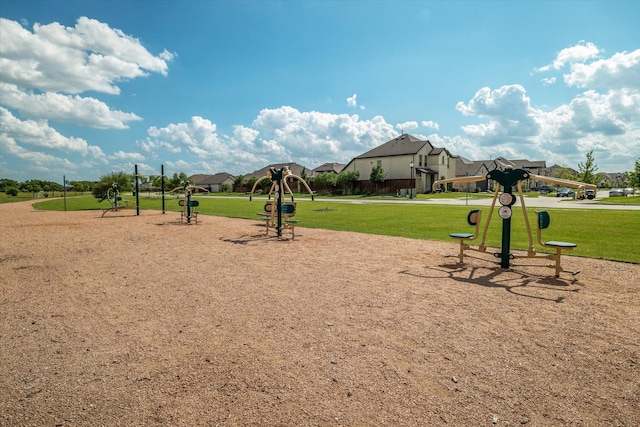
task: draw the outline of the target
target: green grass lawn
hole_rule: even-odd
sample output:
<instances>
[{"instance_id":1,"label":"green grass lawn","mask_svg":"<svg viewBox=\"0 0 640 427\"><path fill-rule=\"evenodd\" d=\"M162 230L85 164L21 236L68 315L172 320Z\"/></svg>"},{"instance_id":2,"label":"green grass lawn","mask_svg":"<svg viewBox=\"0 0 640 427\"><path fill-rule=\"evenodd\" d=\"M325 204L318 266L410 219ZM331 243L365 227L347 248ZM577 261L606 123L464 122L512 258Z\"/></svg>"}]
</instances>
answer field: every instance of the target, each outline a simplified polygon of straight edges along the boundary
<instances>
[{"instance_id":1,"label":"green grass lawn","mask_svg":"<svg viewBox=\"0 0 640 427\"><path fill-rule=\"evenodd\" d=\"M419 239L454 242L448 235L452 232L471 232L472 228L466 222L466 216L473 203L468 206L458 206L388 203L340 203L317 200L313 202L299 196L296 217L301 220L300 225L306 227L405 237ZM578 246L571 254L586 257L640 263L640 212L631 210L549 209L552 225L543 233L543 239L575 242ZM256 213L262 211L265 198L255 198L250 202L247 195L240 198L198 198L200 205L197 209L201 214L257 220ZM516 206L512 220L511 247L515 250L525 250L528 246L528 239L521 209ZM99 209L110 206L107 201L100 203L91 196L67 197L67 210ZM500 247L502 222L495 212L487 236L487 246L496 248ZM64 210L64 203L62 198L35 203L35 208L46 210ZM140 196L141 209L161 210L161 198ZM167 211L179 212L181 208L176 197L165 197L165 207ZM535 215L533 207L527 210L537 251L542 250L535 242ZM487 207L483 207L482 231L489 212ZM125 195L125 199L135 203L135 197ZM461 198L465 193L458 193Z\"/></svg>"}]
</instances>

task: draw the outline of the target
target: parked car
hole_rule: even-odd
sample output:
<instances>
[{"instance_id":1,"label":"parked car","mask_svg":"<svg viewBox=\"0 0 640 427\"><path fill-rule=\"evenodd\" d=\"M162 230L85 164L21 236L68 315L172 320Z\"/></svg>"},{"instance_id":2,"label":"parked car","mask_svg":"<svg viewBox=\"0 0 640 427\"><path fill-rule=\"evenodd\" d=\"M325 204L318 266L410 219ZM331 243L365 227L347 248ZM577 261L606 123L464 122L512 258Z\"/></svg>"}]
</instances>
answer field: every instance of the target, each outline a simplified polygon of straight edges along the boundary
<instances>
[{"instance_id":1,"label":"parked car","mask_svg":"<svg viewBox=\"0 0 640 427\"><path fill-rule=\"evenodd\" d=\"M557 190L556 196L559 197L574 197L575 195L574 191L572 189L564 187L559 187Z\"/></svg>"},{"instance_id":2,"label":"parked car","mask_svg":"<svg viewBox=\"0 0 640 427\"><path fill-rule=\"evenodd\" d=\"M533 187L533 191L537 191L543 194L547 194L550 193L554 191L553 188L547 185L540 185L534 188Z\"/></svg>"},{"instance_id":3,"label":"parked car","mask_svg":"<svg viewBox=\"0 0 640 427\"><path fill-rule=\"evenodd\" d=\"M590 189L586 189L584 194L586 195L587 199L589 199L590 200L595 198L596 194L596 190L594 189L588 188Z\"/></svg>"},{"instance_id":4,"label":"parked car","mask_svg":"<svg viewBox=\"0 0 640 427\"><path fill-rule=\"evenodd\" d=\"M609 190L609 197L621 196L625 196L626 195L623 189L619 188L613 188Z\"/></svg>"},{"instance_id":5,"label":"parked car","mask_svg":"<svg viewBox=\"0 0 640 427\"><path fill-rule=\"evenodd\" d=\"M623 190L626 196L627 195L634 195L635 191L635 189L633 188L624 188Z\"/></svg>"}]
</instances>

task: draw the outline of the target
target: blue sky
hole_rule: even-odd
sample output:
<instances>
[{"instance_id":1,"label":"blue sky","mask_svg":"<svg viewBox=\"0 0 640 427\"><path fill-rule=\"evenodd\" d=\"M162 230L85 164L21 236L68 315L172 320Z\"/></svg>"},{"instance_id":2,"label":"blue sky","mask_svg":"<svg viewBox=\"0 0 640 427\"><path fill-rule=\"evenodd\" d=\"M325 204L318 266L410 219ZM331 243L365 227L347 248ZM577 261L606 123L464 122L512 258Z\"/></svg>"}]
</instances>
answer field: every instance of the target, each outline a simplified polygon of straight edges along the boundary
<instances>
[{"instance_id":1,"label":"blue sky","mask_svg":"<svg viewBox=\"0 0 640 427\"><path fill-rule=\"evenodd\" d=\"M159 174L161 163L167 172L244 174L273 163L293 161L312 169L326 162L344 163L403 132L427 139L457 155L477 160L501 157L544 161L576 168L592 150L600 172L630 172L640 152L640 1L189 1L111 1L2 0L0 10L0 178L61 180L94 180L113 171L132 172L136 163L141 174Z\"/></svg>"}]
</instances>

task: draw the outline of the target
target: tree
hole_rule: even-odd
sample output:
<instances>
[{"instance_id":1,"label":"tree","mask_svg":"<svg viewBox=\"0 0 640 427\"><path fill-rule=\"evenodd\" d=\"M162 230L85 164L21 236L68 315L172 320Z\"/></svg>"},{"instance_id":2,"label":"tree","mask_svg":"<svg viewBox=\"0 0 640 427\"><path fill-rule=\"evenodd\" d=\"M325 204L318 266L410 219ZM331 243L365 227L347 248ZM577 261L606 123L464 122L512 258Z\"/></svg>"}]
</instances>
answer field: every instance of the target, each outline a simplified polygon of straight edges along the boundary
<instances>
[{"instance_id":1,"label":"tree","mask_svg":"<svg viewBox=\"0 0 640 427\"><path fill-rule=\"evenodd\" d=\"M576 181L578 179L577 176L573 170L565 166L561 167L556 170L554 175L556 178L568 180L572 181Z\"/></svg>"},{"instance_id":2,"label":"tree","mask_svg":"<svg viewBox=\"0 0 640 427\"><path fill-rule=\"evenodd\" d=\"M336 178L336 186L346 187L348 193L353 193L353 187L354 183L358 180L359 176L359 171L344 171L340 172Z\"/></svg>"},{"instance_id":3,"label":"tree","mask_svg":"<svg viewBox=\"0 0 640 427\"><path fill-rule=\"evenodd\" d=\"M169 181L165 181L166 185L166 186L169 190L169 191L173 189L178 187L183 186L188 183L193 184L188 178L188 176L183 172L179 173L174 173L172 177L167 180ZM167 177L164 178L167 179Z\"/></svg>"},{"instance_id":4,"label":"tree","mask_svg":"<svg viewBox=\"0 0 640 427\"><path fill-rule=\"evenodd\" d=\"M71 181L70 180L68 189L71 191L79 192L83 192L87 191L89 187L87 183L84 181Z\"/></svg>"},{"instance_id":5,"label":"tree","mask_svg":"<svg viewBox=\"0 0 640 427\"><path fill-rule=\"evenodd\" d=\"M380 166L374 166L371 171L370 178L369 178L371 182L375 184L376 188L376 192L377 191L377 187L379 183L384 183L386 175L386 174L382 167Z\"/></svg>"},{"instance_id":6,"label":"tree","mask_svg":"<svg viewBox=\"0 0 640 427\"><path fill-rule=\"evenodd\" d=\"M161 189L162 187L162 175L151 175L150 177L150 181L151 185L154 189ZM167 184L166 176L165 178L165 190L168 185Z\"/></svg>"},{"instance_id":7,"label":"tree","mask_svg":"<svg viewBox=\"0 0 640 427\"><path fill-rule=\"evenodd\" d=\"M41 191L42 190L41 181L39 180L28 180L20 184L20 190L24 191L25 192L37 193Z\"/></svg>"},{"instance_id":8,"label":"tree","mask_svg":"<svg viewBox=\"0 0 640 427\"><path fill-rule=\"evenodd\" d=\"M235 177L233 184L233 188L236 189L243 186L244 181L244 177L243 175L239 175Z\"/></svg>"},{"instance_id":9,"label":"tree","mask_svg":"<svg viewBox=\"0 0 640 427\"><path fill-rule=\"evenodd\" d=\"M585 183L589 184L593 184L597 185L601 179L602 174L596 174L598 167L594 162L593 150L586 154L586 159L585 163L579 163L578 167L579 169L578 180Z\"/></svg>"},{"instance_id":10,"label":"tree","mask_svg":"<svg viewBox=\"0 0 640 427\"><path fill-rule=\"evenodd\" d=\"M627 171L628 185L631 187L635 188L639 188L640 186L640 158L638 158L635 163L635 167L634 171L628 172Z\"/></svg>"},{"instance_id":11,"label":"tree","mask_svg":"<svg viewBox=\"0 0 640 427\"><path fill-rule=\"evenodd\" d=\"M247 188L252 189L255 183L258 179L257 177L253 176L246 182Z\"/></svg>"},{"instance_id":12,"label":"tree","mask_svg":"<svg viewBox=\"0 0 640 427\"><path fill-rule=\"evenodd\" d=\"M336 185L336 174L329 172L324 172L319 174L314 178L313 183L316 189L328 190L327 193L330 193L332 188Z\"/></svg>"},{"instance_id":13,"label":"tree","mask_svg":"<svg viewBox=\"0 0 640 427\"><path fill-rule=\"evenodd\" d=\"M1 191L5 191L10 188L18 188L18 182L14 180L6 178L2 178L1 180L0 178L0 185Z\"/></svg>"},{"instance_id":14,"label":"tree","mask_svg":"<svg viewBox=\"0 0 640 427\"><path fill-rule=\"evenodd\" d=\"M101 202L109 197L108 191L114 186L116 186L119 192L130 191L132 190L132 186L133 176L123 171L118 172L111 172L110 174L104 175L99 179L98 183L95 184L92 191L93 196Z\"/></svg>"}]
</instances>

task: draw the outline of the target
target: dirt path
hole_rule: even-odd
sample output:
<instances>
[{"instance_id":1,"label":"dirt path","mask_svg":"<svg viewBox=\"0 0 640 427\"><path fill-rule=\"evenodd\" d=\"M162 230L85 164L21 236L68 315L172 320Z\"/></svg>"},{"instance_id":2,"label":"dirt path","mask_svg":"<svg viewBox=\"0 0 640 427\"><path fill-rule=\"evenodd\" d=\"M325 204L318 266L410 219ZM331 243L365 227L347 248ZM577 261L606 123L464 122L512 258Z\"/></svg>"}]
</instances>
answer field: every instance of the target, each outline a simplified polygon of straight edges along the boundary
<instances>
[{"instance_id":1,"label":"dirt path","mask_svg":"<svg viewBox=\"0 0 640 427\"><path fill-rule=\"evenodd\" d=\"M640 265L566 257L566 268L583 270L579 275L554 278L552 268L516 265L508 271L498 267L490 255L461 265L443 255L456 252L456 244L298 228L295 241L267 238L255 221L201 216L201 225L176 225L177 214L152 211L114 213L100 218L101 212L37 212L28 203L0 204L0 426L89 426L168 425L172 426L301 425L430 425L635 426L640 424Z\"/></svg>"}]
</instances>

